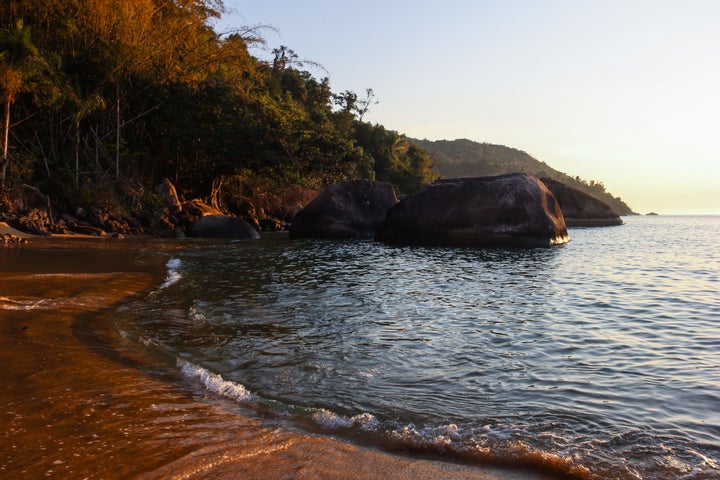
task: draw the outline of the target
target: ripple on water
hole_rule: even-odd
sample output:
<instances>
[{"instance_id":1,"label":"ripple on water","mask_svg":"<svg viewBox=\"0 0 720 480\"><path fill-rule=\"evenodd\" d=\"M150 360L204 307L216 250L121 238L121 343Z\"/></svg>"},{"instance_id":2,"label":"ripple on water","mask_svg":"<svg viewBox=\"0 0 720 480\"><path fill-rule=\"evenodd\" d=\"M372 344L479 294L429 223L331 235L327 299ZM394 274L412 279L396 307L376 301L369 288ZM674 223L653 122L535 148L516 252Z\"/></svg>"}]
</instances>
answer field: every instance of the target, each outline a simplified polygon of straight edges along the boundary
<instances>
[{"instance_id":1,"label":"ripple on water","mask_svg":"<svg viewBox=\"0 0 720 480\"><path fill-rule=\"evenodd\" d=\"M519 451L544 453L613 478L671 478L716 475L720 437L720 331L720 306L717 295L720 260L720 222L637 218L616 229L575 229L572 242L560 248L532 250L490 250L389 247L368 242L292 241L279 237L234 247L178 252L182 279L159 294L155 304L138 305L132 327L150 332L179 357L251 390L254 397L273 402L281 410L306 412L322 428L357 430L356 415L369 415L378 422L370 429L386 441L430 442L457 452L470 450Z\"/></svg>"}]
</instances>

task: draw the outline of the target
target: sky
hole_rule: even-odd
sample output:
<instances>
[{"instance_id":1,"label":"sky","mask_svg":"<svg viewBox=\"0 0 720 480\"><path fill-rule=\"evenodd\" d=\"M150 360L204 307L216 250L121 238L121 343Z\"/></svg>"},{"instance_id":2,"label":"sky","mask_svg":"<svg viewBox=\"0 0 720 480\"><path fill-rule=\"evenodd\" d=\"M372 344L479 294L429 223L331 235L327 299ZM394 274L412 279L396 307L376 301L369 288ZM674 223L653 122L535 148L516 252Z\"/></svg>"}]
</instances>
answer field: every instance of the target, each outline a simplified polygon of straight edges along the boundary
<instances>
[{"instance_id":1,"label":"sky","mask_svg":"<svg viewBox=\"0 0 720 480\"><path fill-rule=\"evenodd\" d=\"M324 70L306 66L317 78L329 77L333 92L354 91L361 97L371 87L378 101L363 119L414 138L435 140L464 138L521 149L558 170L589 180L602 181L610 193L623 199L635 212L669 214L720 214L720 1L712 0L436 0L303 0L224 0L227 11L216 25L218 32L256 25L272 26L262 32L267 45L251 50L255 56L270 59L272 49L287 45L302 59L321 64Z\"/></svg>"}]
</instances>

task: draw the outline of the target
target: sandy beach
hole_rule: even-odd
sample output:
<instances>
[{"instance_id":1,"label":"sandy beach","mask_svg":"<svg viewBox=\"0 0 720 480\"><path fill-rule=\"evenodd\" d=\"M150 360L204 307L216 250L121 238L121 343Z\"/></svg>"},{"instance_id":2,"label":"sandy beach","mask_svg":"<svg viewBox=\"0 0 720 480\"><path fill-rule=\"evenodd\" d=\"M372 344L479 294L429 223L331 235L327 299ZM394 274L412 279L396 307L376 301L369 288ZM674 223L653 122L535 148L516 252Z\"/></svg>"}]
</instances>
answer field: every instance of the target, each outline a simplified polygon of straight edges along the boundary
<instances>
[{"instance_id":1,"label":"sandy beach","mask_svg":"<svg viewBox=\"0 0 720 480\"><path fill-rule=\"evenodd\" d=\"M15 235L22 238L28 238L35 236L18 230L13 227L9 226L6 222L0 222L0 236L9 234L10 235Z\"/></svg>"},{"instance_id":2,"label":"sandy beach","mask_svg":"<svg viewBox=\"0 0 720 480\"><path fill-rule=\"evenodd\" d=\"M160 266L135 266L120 254L124 246L117 245L105 272L94 262L70 268L72 255L78 255L77 249L69 251L66 245L53 254L53 240L33 241L30 246L8 247L0 251L0 383L2 387L0 415L5 426L0 441L0 478L172 478L413 479L518 479L547 478L533 473L499 468L457 464L363 448L338 439L275 426L241 411L238 407L198 393L197 387L182 388L179 380L160 370L154 371L146 356L137 351L137 345L118 344L107 315L129 296L144 295L159 281ZM105 250L104 241L88 245L89 251ZM35 242L41 245L44 253L36 259ZM47 263L52 256L65 259L56 263ZM118 272L118 265L133 266Z\"/></svg>"}]
</instances>

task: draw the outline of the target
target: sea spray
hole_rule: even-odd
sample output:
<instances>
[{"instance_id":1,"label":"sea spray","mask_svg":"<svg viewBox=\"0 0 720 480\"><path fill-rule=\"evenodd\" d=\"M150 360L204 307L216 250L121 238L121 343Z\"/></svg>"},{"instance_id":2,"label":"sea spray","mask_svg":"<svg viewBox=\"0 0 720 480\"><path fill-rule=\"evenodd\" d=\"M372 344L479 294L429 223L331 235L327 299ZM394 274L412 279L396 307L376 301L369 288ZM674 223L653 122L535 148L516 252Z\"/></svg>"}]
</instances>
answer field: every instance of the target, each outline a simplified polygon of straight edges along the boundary
<instances>
[{"instance_id":1,"label":"sea spray","mask_svg":"<svg viewBox=\"0 0 720 480\"><path fill-rule=\"evenodd\" d=\"M177 258L172 258L168 260L166 265L167 271L167 275L164 283L158 288L162 290L178 282L182 277L182 275L179 271L182 265L182 261Z\"/></svg>"}]
</instances>

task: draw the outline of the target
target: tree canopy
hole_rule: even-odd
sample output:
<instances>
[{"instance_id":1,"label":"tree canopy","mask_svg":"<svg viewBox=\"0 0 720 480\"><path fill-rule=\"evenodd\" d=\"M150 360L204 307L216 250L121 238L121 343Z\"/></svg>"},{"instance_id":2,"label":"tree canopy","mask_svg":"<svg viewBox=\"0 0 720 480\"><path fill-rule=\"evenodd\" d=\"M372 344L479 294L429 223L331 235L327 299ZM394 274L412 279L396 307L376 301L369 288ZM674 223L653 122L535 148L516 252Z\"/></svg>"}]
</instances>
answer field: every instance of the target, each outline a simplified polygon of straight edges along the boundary
<instances>
[{"instance_id":1,"label":"tree canopy","mask_svg":"<svg viewBox=\"0 0 720 480\"><path fill-rule=\"evenodd\" d=\"M333 93L328 78L316 78L292 49L284 46L275 50L269 62L252 56L250 48L262 40L262 27L249 27L226 33L216 31L211 24L225 8L220 0L10 0L0 3L0 97L3 109L2 193L26 183L60 200L71 201L110 184L132 185L131 191L147 190L167 176L188 196L209 196L221 177L263 178L275 185L295 185L317 188L341 179L372 178L391 182L407 194L434 179L429 157L399 134L361 120L376 101L371 88L360 101L354 92Z\"/></svg>"}]
</instances>

